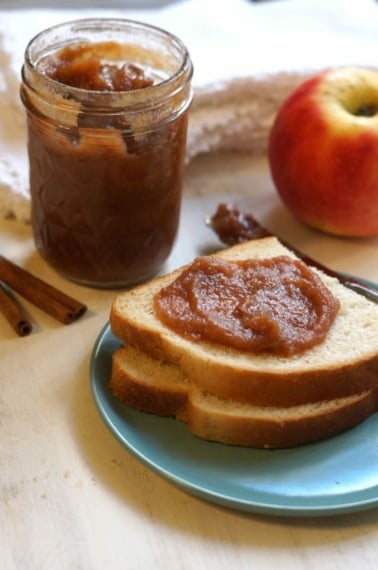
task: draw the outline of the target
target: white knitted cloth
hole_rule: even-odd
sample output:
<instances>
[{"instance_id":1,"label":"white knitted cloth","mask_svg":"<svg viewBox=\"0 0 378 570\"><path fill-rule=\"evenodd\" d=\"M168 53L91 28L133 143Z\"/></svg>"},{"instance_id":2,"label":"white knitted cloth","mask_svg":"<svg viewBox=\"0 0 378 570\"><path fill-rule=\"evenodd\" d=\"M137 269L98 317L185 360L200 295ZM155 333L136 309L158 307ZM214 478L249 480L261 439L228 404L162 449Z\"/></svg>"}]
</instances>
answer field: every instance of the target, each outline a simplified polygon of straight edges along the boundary
<instances>
[{"instance_id":1,"label":"white knitted cloth","mask_svg":"<svg viewBox=\"0 0 378 570\"><path fill-rule=\"evenodd\" d=\"M84 10L46 9L0 11L0 215L28 221L30 209L24 111L19 100L19 80L24 48L33 35L45 28L61 21L91 16L116 16L141 20L159 25L179 36L188 46L195 67L194 82L194 100L190 114L187 157L188 161L198 154L218 150L238 150L258 153L265 150L269 129L277 107L293 88L308 75L320 69L337 65L377 66L378 28L378 3L373 0L282 0L263 2L250 2L246 0L186 0L160 8L131 10L88 9Z\"/></svg>"}]
</instances>

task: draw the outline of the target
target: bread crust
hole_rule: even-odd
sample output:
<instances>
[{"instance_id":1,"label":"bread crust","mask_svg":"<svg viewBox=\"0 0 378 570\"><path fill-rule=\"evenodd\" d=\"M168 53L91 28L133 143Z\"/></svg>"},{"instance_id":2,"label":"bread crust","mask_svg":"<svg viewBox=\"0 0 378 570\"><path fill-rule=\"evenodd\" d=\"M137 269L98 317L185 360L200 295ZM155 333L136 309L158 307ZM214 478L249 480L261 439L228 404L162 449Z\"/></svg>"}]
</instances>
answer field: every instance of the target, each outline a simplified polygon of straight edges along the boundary
<instances>
[{"instance_id":1,"label":"bread crust","mask_svg":"<svg viewBox=\"0 0 378 570\"><path fill-rule=\"evenodd\" d=\"M307 411L306 415L295 414L286 416L276 416L276 410L272 408L268 417L256 417L249 412L244 415L232 414L222 418L222 410L213 409L199 406L194 399L189 399L186 421L191 432L204 439L211 441L216 441L231 445L243 446L268 449L289 448L319 441L355 427L364 420L375 412L377 408L377 395L374 389L353 396L339 399L329 402L329 406L313 412Z\"/></svg>"},{"instance_id":2,"label":"bread crust","mask_svg":"<svg viewBox=\"0 0 378 570\"><path fill-rule=\"evenodd\" d=\"M109 386L114 395L125 404L136 409L162 416L176 416L181 410L186 408L188 401L188 382L179 369L175 369L163 362L158 361L154 362L144 359L147 363L147 367L139 365L141 361L137 352L131 347L121 347L112 355L112 371Z\"/></svg>"},{"instance_id":3,"label":"bread crust","mask_svg":"<svg viewBox=\"0 0 378 570\"><path fill-rule=\"evenodd\" d=\"M210 395L199 390L189 382L174 364L159 361L130 346L122 346L114 353L111 377L109 385L115 396L127 405L138 410L162 416L171 416L186 423L193 434L206 440L233 445L260 448L288 448L320 440L354 427L376 411L378 392L375 388L347 397L287 407L263 406L244 404Z\"/></svg>"}]
</instances>

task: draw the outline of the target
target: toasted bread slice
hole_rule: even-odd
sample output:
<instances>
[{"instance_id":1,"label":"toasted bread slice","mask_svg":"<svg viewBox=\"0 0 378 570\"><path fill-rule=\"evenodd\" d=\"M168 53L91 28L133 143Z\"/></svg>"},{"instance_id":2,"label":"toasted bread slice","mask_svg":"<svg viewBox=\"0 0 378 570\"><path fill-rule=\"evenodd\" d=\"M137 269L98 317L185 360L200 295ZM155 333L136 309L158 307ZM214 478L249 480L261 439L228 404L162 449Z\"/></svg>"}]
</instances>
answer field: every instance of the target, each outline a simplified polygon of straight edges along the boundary
<instances>
[{"instance_id":1,"label":"toasted bread slice","mask_svg":"<svg viewBox=\"0 0 378 570\"><path fill-rule=\"evenodd\" d=\"M110 387L116 397L129 406L138 410L162 416L171 416L185 422L192 433L204 439L228 444L260 448L283 448L296 446L326 438L353 427L375 412L377 405L377 390L371 389L346 397L287 407L262 406L246 404L224 399L202 392L187 379L176 365L166 362L159 361L130 346L121 346L113 355L113 362Z\"/></svg>"},{"instance_id":2,"label":"toasted bread slice","mask_svg":"<svg viewBox=\"0 0 378 570\"><path fill-rule=\"evenodd\" d=\"M371 390L378 384L378 305L346 288L335 279L329 277L314 269L340 303L340 310L324 342L301 354L289 357L282 357L264 353L254 354L208 342L191 340L177 334L162 324L153 312L153 296L163 287L172 282L181 272L182 268L118 295L112 304L110 318L112 331L123 343L132 345L158 360L167 361L177 365L183 374L200 392L209 393L217 397L243 403L272 406L291 406L346 397ZM230 247L215 254L225 259L235 260L274 257L280 255L296 257L273 236Z\"/></svg>"}]
</instances>

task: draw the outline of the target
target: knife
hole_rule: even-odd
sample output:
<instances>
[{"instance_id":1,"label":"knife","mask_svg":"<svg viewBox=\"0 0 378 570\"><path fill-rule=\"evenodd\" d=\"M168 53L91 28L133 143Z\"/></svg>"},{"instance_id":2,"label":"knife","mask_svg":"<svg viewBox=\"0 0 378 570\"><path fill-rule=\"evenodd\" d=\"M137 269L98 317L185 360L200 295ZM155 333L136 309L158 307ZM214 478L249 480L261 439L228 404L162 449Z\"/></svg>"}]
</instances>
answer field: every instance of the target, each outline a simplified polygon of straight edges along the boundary
<instances>
[{"instance_id":1,"label":"knife","mask_svg":"<svg viewBox=\"0 0 378 570\"><path fill-rule=\"evenodd\" d=\"M303 253L278 236L276 236L264 227L249 213L242 213L236 205L222 203L218 205L216 212L211 216L206 217L205 224L214 231L222 242L229 246L253 239L257 239L270 236L275 237L286 247L309 266L316 268L320 270L327 275L335 278L346 287L374 302L378 304L378 285L367 280L358 278L352 275L336 271L322 264L322 263Z\"/></svg>"}]
</instances>

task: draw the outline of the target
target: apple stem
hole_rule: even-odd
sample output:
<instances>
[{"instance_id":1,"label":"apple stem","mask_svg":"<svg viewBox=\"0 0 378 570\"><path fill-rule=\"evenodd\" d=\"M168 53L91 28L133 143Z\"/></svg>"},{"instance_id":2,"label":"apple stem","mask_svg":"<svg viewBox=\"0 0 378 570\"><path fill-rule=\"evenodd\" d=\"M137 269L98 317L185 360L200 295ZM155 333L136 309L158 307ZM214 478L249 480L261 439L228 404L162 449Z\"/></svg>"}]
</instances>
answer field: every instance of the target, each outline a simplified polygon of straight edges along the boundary
<instances>
[{"instance_id":1,"label":"apple stem","mask_svg":"<svg viewBox=\"0 0 378 570\"><path fill-rule=\"evenodd\" d=\"M373 104L363 104L357 109L356 114L358 116L371 117L377 114L377 107Z\"/></svg>"}]
</instances>

